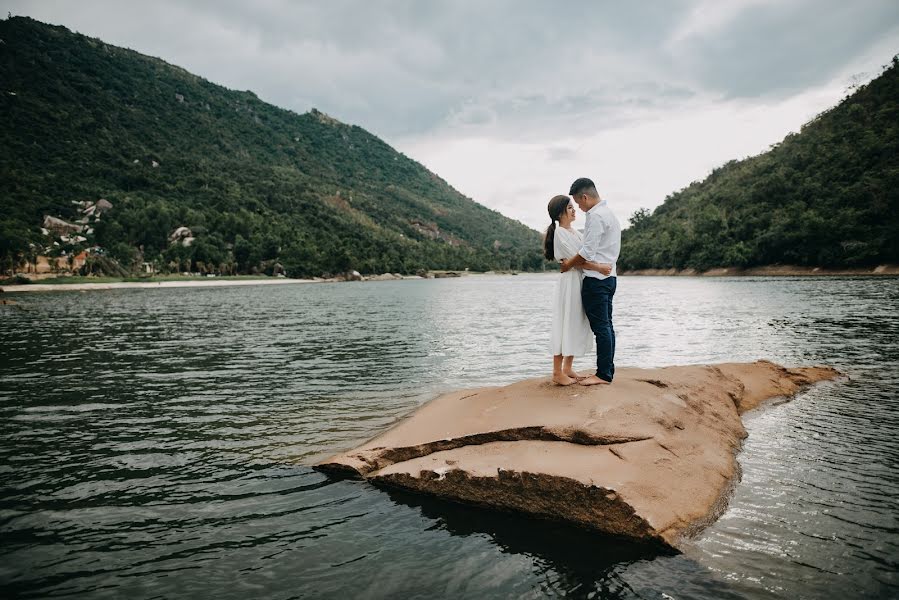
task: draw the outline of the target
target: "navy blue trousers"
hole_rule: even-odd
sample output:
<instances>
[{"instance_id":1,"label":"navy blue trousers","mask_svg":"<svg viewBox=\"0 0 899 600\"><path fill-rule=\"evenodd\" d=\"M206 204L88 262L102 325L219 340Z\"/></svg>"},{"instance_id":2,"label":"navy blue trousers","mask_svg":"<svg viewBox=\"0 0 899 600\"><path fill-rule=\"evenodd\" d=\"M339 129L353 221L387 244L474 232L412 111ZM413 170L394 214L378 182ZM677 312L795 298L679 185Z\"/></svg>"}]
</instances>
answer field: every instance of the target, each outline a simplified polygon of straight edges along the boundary
<instances>
[{"instance_id":1,"label":"navy blue trousers","mask_svg":"<svg viewBox=\"0 0 899 600\"><path fill-rule=\"evenodd\" d=\"M584 277L581 293L583 306L596 340L597 365L596 376L606 381L611 382L614 376L615 335L612 318L612 310L613 299L617 286L617 277L608 277L602 280L592 277Z\"/></svg>"}]
</instances>

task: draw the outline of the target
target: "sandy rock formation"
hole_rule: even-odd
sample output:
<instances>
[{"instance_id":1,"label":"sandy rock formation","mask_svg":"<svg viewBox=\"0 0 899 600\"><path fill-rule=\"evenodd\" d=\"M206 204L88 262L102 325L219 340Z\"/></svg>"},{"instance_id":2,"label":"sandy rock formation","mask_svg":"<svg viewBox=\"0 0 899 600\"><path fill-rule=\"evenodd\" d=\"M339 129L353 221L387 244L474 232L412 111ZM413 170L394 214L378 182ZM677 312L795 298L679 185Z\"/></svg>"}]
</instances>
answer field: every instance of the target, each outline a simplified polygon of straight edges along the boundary
<instances>
[{"instance_id":1,"label":"sandy rock formation","mask_svg":"<svg viewBox=\"0 0 899 600\"><path fill-rule=\"evenodd\" d=\"M70 223L66 221L46 214L43 221L43 228L56 234L80 233L83 229L82 225Z\"/></svg>"},{"instance_id":2,"label":"sandy rock formation","mask_svg":"<svg viewBox=\"0 0 899 600\"><path fill-rule=\"evenodd\" d=\"M618 370L614 386L554 386L547 378L528 380L507 386L462 391L444 395L428 403L393 428L354 449L315 464L319 471L362 477L378 485L392 486L453 500L567 522L600 531L676 547L682 538L700 530L720 516L740 472L735 456L746 433L739 415L769 398L794 395L804 386L839 376L835 370L823 367L787 369L766 361L753 363Z\"/></svg>"},{"instance_id":3,"label":"sandy rock formation","mask_svg":"<svg viewBox=\"0 0 899 600\"><path fill-rule=\"evenodd\" d=\"M194 242L195 238L189 228L185 226L179 226L170 234L168 238L170 245L180 244L185 247L189 247Z\"/></svg>"},{"instance_id":4,"label":"sandy rock formation","mask_svg":"<svg viewBox=\"0 0 899 600\"><path fill-rule=\"evenodd\" d=\"M388 273L382 273L384 274L373 275L366 278L367 280L372 281L378 281L399 280L403 279L402 275L398 274Z\"/></svg>"}]
</instances>

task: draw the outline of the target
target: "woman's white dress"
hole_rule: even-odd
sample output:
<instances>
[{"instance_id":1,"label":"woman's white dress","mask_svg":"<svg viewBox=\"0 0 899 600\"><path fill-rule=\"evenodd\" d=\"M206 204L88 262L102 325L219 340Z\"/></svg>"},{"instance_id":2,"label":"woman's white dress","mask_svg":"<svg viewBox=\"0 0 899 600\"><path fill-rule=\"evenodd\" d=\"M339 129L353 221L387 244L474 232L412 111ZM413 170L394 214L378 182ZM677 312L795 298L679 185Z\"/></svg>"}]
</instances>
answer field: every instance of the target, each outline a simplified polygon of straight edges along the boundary
<instances>
[{"instance_id":1,"label":"woman's white dress","mask_svg":"<svg viewBox=\"0 0 899 600\"><path fill-rule=\"evenodd\" d=\"M552 321L550 341L551 355L582 356L590 352L593 342L593 335L582 304L581 289L583 274L582 269L572 269L565 273L562 273L556 285L552 313ZM559 261L573 257L582 246L582 235L577 231L557 226L554 235L554 258Z\"/></svg>"}]
</instances>

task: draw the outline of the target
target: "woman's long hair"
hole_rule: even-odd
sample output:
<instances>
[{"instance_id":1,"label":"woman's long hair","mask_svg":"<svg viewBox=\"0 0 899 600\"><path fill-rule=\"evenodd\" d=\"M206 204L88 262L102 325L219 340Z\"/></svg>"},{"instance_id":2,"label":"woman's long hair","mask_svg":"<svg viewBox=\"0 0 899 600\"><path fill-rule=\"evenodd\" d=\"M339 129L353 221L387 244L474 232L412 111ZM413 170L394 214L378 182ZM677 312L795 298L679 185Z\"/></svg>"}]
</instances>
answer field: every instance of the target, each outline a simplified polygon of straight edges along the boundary
<instances>
[{"instance_id":1,"label":"woman's long hair","mask_svg":"<svg viewBox=\"0 0 899 600\"><path fill-rule=\"evenodd\" d=\"M569 196L561 195L556 195L548 202L548 211L551 222L545 233L544 240L544 254L546 259L551 261L555 260L554 253L554 236L557 223L562 213L564 213L571 199Z\"/></svg>"}]
</instances>

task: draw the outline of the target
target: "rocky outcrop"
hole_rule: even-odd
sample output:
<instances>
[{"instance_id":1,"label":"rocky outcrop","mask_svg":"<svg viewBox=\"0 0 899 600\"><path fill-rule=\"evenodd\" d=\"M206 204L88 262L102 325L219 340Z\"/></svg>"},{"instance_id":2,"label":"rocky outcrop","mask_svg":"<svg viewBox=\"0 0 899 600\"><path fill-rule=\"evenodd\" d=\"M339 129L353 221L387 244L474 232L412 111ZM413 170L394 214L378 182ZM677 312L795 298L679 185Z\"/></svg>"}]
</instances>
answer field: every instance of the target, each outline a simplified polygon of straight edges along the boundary
<instances>
[{"instance_id":1,"label":"rocky outcrop","mask_svg":"<svg viewBox=\"0 0 899 600\"><path fill-rule=\"evenodd\" d=\"M168 238L170 245L174 245L178 244L185 247L189 247L194 242L195 238L193 234L189 228L185 226L179 226L170 234Z\"/></svg>"},{"instance_id":2,"label":"rocky outcrop","mask_svg":"<svg viewBox=\"0 0 899 600\"><path fill-rule=\"evenodd\" d=\"M676 547L683 538L703 528L719 516L740 473L735 456L746 433L739 415L769 398L791 396L808 384L837 377L837 371L823 367L787 369L764 360L757 363L619 370L614 386L554 386L547 378L529 380L506 386L454 392L435 399L389 430L357 448L326 459L314 466L319 471L365 478L377 485L392 486L462 502L566 522L604 532Z\"/></svg>"},{"instance_id":3,"label":"rocky outcrop","mask_svg":"<svg viewBox=\"0 0 899 600\"><path fill-rule=\"evenodd\" d=\"M373 281L380 281L399 280L403 280L403 275L396 273L382 273L384 274L373 275L366 278L366 280Z\"/></svg>"},{"instance_id":4,"label":"rocky outcrop","mask_svg":"<svg viewBox=\"0 0 899 600\"><path fill-rule=\"evenodd\" d=\"M71 233L79 233L83 230L83 226L79 224L74 224L49 215L45 215L42 225L44 229L55 234L60 235Z\"/></svg>"}]
</instances>

